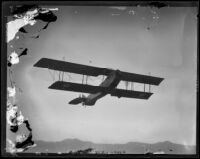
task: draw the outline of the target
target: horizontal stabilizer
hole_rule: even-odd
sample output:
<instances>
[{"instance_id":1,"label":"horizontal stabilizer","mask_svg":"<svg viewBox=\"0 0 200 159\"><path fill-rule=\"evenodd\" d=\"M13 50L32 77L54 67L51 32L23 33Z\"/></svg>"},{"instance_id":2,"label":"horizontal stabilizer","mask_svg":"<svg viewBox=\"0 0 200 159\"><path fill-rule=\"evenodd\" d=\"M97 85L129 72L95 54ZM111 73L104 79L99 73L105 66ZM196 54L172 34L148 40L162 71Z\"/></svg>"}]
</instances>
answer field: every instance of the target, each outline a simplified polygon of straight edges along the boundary
<instances>
[{"instance_id":1,"label":"horizontal stabilizer","mask_svg":"<svg viewBox=\"0 0 200 159\"><path fill-rule=\"evenodd\" d=\"M77 98L76 98L70 101L69 104L73 104L76 105L85 101L85 98L79 97Z\"/></svg>"}]
</instances>

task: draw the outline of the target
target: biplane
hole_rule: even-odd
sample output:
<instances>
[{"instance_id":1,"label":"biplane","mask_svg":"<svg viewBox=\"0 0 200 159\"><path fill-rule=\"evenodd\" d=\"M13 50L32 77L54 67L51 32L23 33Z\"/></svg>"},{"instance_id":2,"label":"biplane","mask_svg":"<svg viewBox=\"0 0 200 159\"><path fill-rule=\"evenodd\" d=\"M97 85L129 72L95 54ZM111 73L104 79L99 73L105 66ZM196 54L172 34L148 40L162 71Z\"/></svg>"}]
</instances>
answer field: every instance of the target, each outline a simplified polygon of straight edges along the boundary
<instances>
[{"instance_id":1,"label":"biplane","mask_svg":"<svg viewBox=\"0 0 200 159\"><path fill-rule=\"evenodd\" d=\"M87 76L92 76L96 77L100 75L107 76L100 84L99 86L90 85L86 83L75 83L71 82L63 81L60 80L53 83L49 88L50 89L79 92L84 93L88 93L89 95L87 97L83 95L70 101L69 104L73 104L75 105L81 103L84 105L91 106L95 104L97 100L103 97L108 94L118 97L118 98L123 97L129 98L148 99L153 93L145 91L145 84L154 85L159 85L162 81L164 78L155 77L151 76L125 72L118 70L112 70L114 69L96 67L85 65L62 61L46 58L41 58L35 65L34 63L34 67L47 68L53 70L78 74L82 74L84 79L84 75ZM117 88L118 85L121 80L129 82L135 82L144 84L144 91L138 91L125 89L121 89Z\"/></svg>"}]
</instances>

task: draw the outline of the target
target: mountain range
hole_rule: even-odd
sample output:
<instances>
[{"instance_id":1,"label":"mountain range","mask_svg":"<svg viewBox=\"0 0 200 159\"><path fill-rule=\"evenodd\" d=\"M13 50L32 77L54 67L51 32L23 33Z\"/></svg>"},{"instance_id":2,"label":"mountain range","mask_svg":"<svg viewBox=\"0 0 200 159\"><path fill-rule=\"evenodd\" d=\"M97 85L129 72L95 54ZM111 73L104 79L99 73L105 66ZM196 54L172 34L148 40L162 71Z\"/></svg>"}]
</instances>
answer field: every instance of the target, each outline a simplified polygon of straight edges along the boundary
<instances>
[{"instance_id":1,"label":"mountain range","mask_svg":"<svg viewBox=\"0 0 200 159\"><path fill-rule=\"evenodd\" d=\"M195 154L196 148L196 146L185 146L180 144L176 144L168 141L160 142L152 144L136 142L129 142L125 144L103 144L95 143L87 141L82 141L78 139L66 139L61 141L55 142L40 141L40 140L34 142L38 145L36 147L32 148L25 152L50 153L65 153L74 152L80 150L84 150L90 148L94 150L95 152L114 153L120 153L118 152L129 154L143 154L148 152L153 153L175 154Z\"/></svg>"}]
</instances>

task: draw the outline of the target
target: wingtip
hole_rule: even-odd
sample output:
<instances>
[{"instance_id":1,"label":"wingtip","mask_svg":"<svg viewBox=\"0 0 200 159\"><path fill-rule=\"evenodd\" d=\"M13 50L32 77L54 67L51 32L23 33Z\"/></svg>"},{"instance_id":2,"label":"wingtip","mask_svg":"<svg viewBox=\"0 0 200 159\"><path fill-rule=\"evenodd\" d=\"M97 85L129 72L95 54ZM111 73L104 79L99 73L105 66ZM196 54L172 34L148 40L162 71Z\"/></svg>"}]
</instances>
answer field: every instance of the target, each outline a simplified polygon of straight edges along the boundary
<instances>
[{"instance_id":1,"label":"wingtip","mask_svg":"<svg viewBox=\"0 0 200 159\"><path fill-rule=\"evenodd\" d=\"M48 58L42 58L40 59L32 66L37 67L41 67L45 68L44 63L44 61Z\"/></svg>"},{"instance_id":2,"label":"wingtip","mask_svg":"<svg viewBox=\"0 0 200 159\"><path fill-rule=\"evenodd\" d=\"M33 67L38 67L38 62L34 64Z\"/></svg>"},{"instance_id":3,"label":"wingtip","mask_svg":"<svg viewBox=\"0 0 200 159\"><path fill-rule=\"evenodd\" d=\"M165 79L163 78L162 77L158 85Z\"/></svg>"},{"instance_id":4,"label":"wingtip","mask_svg":"<svg viewBox=\"0 0 200 159\"><path fill-rule=\"evenodd\" d=\"M62 81L56 81L47 88L49 89L56 89L56 87L59 87L57 86L62 85Z\"/></svg>"},{"instance_id":5,"label":"wingtip","mask_svg":"<svg viewBox=\"0 0 200 159\"><path fill-rule=\"evenodd\" d=\"M41 60L44 58L42 58L36 62L33 66L36 67L40 67Z\"/></svg>"}]
</instances>

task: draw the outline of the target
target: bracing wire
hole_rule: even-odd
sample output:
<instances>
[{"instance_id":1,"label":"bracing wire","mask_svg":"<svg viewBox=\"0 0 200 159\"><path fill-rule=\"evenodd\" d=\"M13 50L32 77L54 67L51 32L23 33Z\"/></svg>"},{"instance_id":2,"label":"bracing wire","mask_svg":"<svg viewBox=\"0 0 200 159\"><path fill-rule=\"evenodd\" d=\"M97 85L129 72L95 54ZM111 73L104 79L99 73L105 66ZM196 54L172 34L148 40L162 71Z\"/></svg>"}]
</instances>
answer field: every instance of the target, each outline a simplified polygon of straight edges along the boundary
<instances>
[{"instance_id":1,"label":"bracing wire","mask_svg":"<svg viewBox=\"0 0 200 159\"><path fill-rule=\"evenodd\" d=\"M55 81L54 74L53 76L50 70L51 69L48 69L48 71L50 75L53 79L53 81Z\"/></svg>"}]
</instances>

